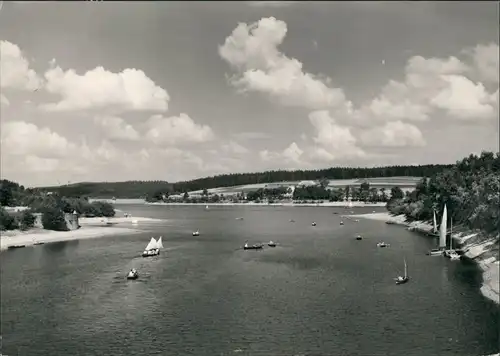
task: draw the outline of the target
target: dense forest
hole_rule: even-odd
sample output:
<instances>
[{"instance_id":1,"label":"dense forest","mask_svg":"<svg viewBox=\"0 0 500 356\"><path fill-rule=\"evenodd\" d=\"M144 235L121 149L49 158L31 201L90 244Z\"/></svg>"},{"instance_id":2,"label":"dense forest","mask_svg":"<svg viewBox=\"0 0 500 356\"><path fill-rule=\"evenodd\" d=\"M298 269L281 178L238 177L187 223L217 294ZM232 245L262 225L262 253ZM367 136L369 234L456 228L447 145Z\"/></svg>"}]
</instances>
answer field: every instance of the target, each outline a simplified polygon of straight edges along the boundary
<instances>
[{"instance_id":1,"label":"dense forest","mask_svg":"<svg viewBox=\"0 0 500 356\"><path fill-rule=\"evenodd\" d=\"M348 168L337 167L319 170L273 171L253 173L243 173L227 174L203 178L184 182L170 183L163 181L134 181L122 182L80 183L64 186L39 188L40 190L56 192L62 196L79 197L110 198L147 198L160 193L181 193L212 188L285 181L315 180L324 178L331 179L347 179L404 176L417 176L421 177L430 176L451 167L451 165L422 165L420 166L395 166L371 168Z\"/></svg>"},{"instance_id":2,"label":"dense forest","mask_svg":"<svg viewBox=\"0 0 500 356\"><path fill-rule=\"evenodd\" d=\"M448 169L430 176L430 179L424 179L417 185L415 190L403 197L391 198L387 205L387 209L394 215L404 214L408 220L423 220L432 221L433 211L435 211L439 219L445 203L448 209L448 214L454 225L461 225L471 229L479 229L489 234L500 235L500 153L484 152L480 156L472 155L458 162Z\"/></svg>"},{"instance_id":3,"label":"dense forest","mask_svg":"<svg viewBox=\"0 0 500 356\"><path fill-rule=\"evenodd\" d=\"M78 198L64 197L57 193L48 194L45 192L35 189L25 189L25 187L14 182L6 180L0 180L0 230L27 229L33 227L35 220L34 213L42 213L42 224L45 229L54 230L67 230L64 213L71 213L76 212L79 216L94 217L110 217L115 215L114 207L111 204L103 202L90 202L84 198ZM17 206L30 207L26 210L19 214L8 213L6 207L14 207Z\"/></svg>"}]
</instances>

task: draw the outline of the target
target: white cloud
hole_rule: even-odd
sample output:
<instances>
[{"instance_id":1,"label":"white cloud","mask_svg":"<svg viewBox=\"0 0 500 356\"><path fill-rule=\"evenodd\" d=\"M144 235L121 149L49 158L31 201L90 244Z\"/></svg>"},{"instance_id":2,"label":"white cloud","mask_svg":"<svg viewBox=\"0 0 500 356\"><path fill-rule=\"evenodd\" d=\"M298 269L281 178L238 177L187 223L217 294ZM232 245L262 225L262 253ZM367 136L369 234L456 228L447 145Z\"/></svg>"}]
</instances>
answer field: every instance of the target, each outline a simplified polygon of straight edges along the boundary
<instances>
[{"instance_id":1,"label":"white cloud","mask_svg":"<svg viewBox=\"0 0 500 356\"><path fill-rule=\"evenodd\" d=\"M2 123L1 138L1 144L2 150L5 154L17 156L22 156L35 155L41 158L61 158L74 153L76 149L76 145L70 142L65 138L47 128L40 128L34 124L28 123L21 121L10 121Z\"/></svg>"},{"instance_id":2,"label":"white cloud","mask_svg":"<svg viewBox=\"0 0 500 356\"><path fill-rule=\"evenodd\" d=\"M287 26L285 22L269 16L249 25L241 22L226 39L224 45L219 46L219 55L237 70L238 74L232 80L232 84L243 91L252 91L264 93L278 99L282 104L290 106L299 106L314 109L333 107L344 103L345 97L343 90L329 87L329 78L323 80L316 76L303 70L303 64L296 59L287 57L276 48L283 42L287 32Z\"/></svg>"},{"instance_id":3,"label":"white cloud","mask_svg":"<svg viewBox=\"0 0 500 356\"><path fill-rule=\"evenodd\" d=\"M420 130L414 125L400 121L386 123L384 126L371 129L366 131L361 134L361 139L362 143L368 146L397 147L420 147L425 146L426 143Z\"/></svg>"},{"instance_id":4,"label":"white cloud","mask_svg":"<svg viewBox=\"0 0 500 356\"><path fill-rule=\"evenodd\" d=\"M338 125L326 110L316 111L309 114L309 118L316 132L316 136L312 140L317 144L312 155L314 157L323 160L331 161L346 158L357 158L366 156L366 153L362 149L357 146L357 140L351 132L349 127Z\"/></svg>"},{"instance_id":5,"label":"white cloud","mask_svg":"<svg viewBox=\"0 0 500 356\"><path fill-rule=\"evenodd\" d=\"M448 115L460 119L469 120L488 119L495 116L495 108L493 107L492 96L486 90L483 84L476 84L464 76L450 75L442 78L448 85L439 92L435 97L431 99L430 103L438 108L447 111Z\"/></svg>"},{"instance_id":6,"label":"white cloud","mask_svg":"<svg viewBox=\"0 0 500 356\"><path fill-rule=\"evenodd\" d=\"M499 69L500 65L499 56L499 45L495 43L490 44L486 45L479 44L473 49L471 54L473 58L478 73L481 79L488 82L499 83Z\"/></svg>"},{"instance_id":7,"label":"white cloud","mask_svg":"<svg viewBox=\"0 0 500 356\"><path fill-rule=\"evenodd\" d=\"M288 161L292 162L299 163L301 157L304 152L295 142L292 142L283 152L283 157Z\"/></svg>"},{"instance_id":8,"label":"white cloud","mask_svg":"<svg viewBox=\"0 0 500 356\"><path fill-rule=\"evenodd\" d=\"M154 115L149 119L148 124L150 128L145 137L157 145L164 145L171 146L184 143L200 143L212 140L215 136L212 130L209 126L196 124L187 114L182 113L179 116L165 117L161 115Z\"/></svg>"},{"instance_id":9,"label":"white cloud","mask_svg":"<svg viewBox=\"0 0 500 356\"><path fill-rule=\"evenodd\" d=\"M23 90L34 90L39 88L41 82L35 71L29 68L29 63L18 46L8 41L1 40L0 43L0 83L1 88L7 88Z\"/></svg>"},{"instance_id":10,"label":"white cloud","mask_svg":"<svg viewBox=\"0 0 500 356\"><path fill-rule=\"evenodd\" d=\"M94 122L105 130L106 136L111 139L137 141L140 137L140 135L135 129L132 125L126 123L123 119L119 117L109 116L99 116L94 118Z\"/></svg>"},{"instance_id":11,"label":"white cloud","mask_svg":"<svg viewBox=\"0 0 500 356\"><path fill-rule=\"evenodd\" d=\"M47 91L60 96L61 100L56 103L45 104L41 107L48 111L62 111L111 108L118 110L143 110L166 111L168 107L169 96L166 90L156 85L142 70L132 69L126 69L119 73L113 73L100 66L81 75L72 69L64 71L59 67L49 69L45 74Z\"/></svg>"},{"instance_id":12,"label":"white cloud","mask_svg":"<svg viewBox=\"0 0 500 356\"><path fill-rule=\"evenodd\" d=\"M0 104L1 102L2 106L5 106L6 107L10 105L10 103L6 96L2 94L0 96Z\"/></svg>"},{"instance_id":13,"label":"white cloud","mask_svg":"<svg viewBox=\"0 0 500 356\"><path fill-rule=\"evenodd\" d=\"M269 139L272 136L267 133L259 132L239 132L241 133L235 133L231 135L237 139L246 140Z\"/></svg>"},{"instance_id":14,"label":"white cloud","mask_svg":"<svg viewBox=\"0 0 500 356\"><path fill-rule=\"evenodd\" d=\"M247 148L236 142L232 140L231 139L228 143L222 144L221 149L227 153L240 155L248 153L249 151Z\"/></svg>"}]
</instances>

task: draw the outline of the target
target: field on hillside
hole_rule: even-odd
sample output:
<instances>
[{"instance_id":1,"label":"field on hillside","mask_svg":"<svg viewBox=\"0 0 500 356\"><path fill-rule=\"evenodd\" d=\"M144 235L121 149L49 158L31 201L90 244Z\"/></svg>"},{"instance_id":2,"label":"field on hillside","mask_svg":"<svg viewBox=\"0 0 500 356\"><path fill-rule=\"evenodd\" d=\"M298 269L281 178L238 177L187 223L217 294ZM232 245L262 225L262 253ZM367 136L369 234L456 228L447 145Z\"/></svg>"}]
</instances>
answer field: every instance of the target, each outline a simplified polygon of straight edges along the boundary
<instances>
[{"instance_id":1,"label":"field on hillside","mask_svg":"<svg viewBox=\"0 0 500 356\"><path fill-rule=\"evenodd\" d=\"M364 182L368 182L370 185L379 189L384 188L389 189L395 186L398 186L404 190L413 189L421 178L422 177L381 177L379 178L353 179L330 180L328 187L333 188L342 188L348 186L356 187L361 185ZM279 186L296 186L300 181L286 181L284 182L279 182L245 185L229 187L224 187L208 189L208 192L215 194L234 194L242 192L246 193L260 189L269 188L275 188ZM189 194L201 194L202 190L189 192Z\"/></svg>"}]
</instances>

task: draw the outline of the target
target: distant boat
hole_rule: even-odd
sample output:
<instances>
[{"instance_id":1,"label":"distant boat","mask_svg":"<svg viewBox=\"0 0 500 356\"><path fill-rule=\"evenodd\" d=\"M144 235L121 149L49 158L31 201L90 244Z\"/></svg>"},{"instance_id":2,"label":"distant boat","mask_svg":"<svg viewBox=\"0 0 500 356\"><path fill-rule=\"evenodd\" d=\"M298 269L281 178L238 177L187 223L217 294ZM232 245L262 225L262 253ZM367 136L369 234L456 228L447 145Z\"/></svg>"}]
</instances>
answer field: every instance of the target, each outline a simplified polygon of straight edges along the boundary
<instances>
[{"instance_id":1,"label":"distant boat","mask_svg":"<svg viewBox=\"0 0 500 356\"><path fill-rule=\"evenodd\" d=\"M160 246L158 245L158 241L157 241L152 237L150 241L146 247L143 253L142 252L142 257L151 257L156 256L160 254ZM160 236L159 241L161 244L161 238Z\"/></svg>"},{"instance_id":2,"label":"distant boat","mask_svg":"<svg viewBox=\"0 0 500 356\"><path fill-rule=\"evenodd\" d=\"M385 242L379 242L378 244L377 242L377 247L381 247L382 248L387 247L390 245L385 243Z\"/></svg>"},{"instance_id":3,"label":"distant boat","mask_svg":"<svg viewBox=\"0 0 500 356\"><path fill-rule=\"evenodd\" d=\"M404 276L397 276L399 277L395 278L396 284L403 284L409 281L409 277L407 271L407 264L405 258L404 260Z\"/></svg>"},{"instance_id":4,"label":"distant boat","mask_svg":"<svg viewBox=\"0 0 500 356\"><path fill-rule=\"evenodd\" d=\"M359 219L356 219L353 221L358 222L359 222Z\"/></svg>"},{"instance_id":5,"label":"distant boat","mask_svg":"<svg viewBox=\"0 0 500 356\"><path fill-rule=\"evenodd\" d=\"M294 219L290 219L290 222L295 222L295 220Z\"/></svg>"},{"instance_id":6,"label":"distant boat","mask_svg":"<svg viewBox=\"0 0 500 356\"><path fill-rule=\"evenodd\" d=\"M362 240L362 236L361 235L357 235L356 238L356 240Z\"/></svg>"},{"instance_id":7,"label":"distant boat","mask_svg":"<svg viewBox=\"0 0 500 356\"><path fill-rule=\"evenodd\" d=\"M134 268L132 269L131 269L129 273L128 273L126 278L130 280L134 280L138 278L139 276L138 271Z\"/></svg>"},{"instance_id":8,"label":"distant boat","mask_svg":"<svg viewBox=\"0 0 500 356\"><path fill-rule=\"evenodd\" d=\"M196 232L195 230L192 234L192 236L199 236L200 234L198 230Z\"/></svg>"},{"instance_id":9,"label":"distant boat","mask_svg":"<svg viewBox=\"0 0 500 356\"><path fill-rule=\"evenodd\" d=\"M312 222L311 226L312 224L312 226L316 226L316 222Z\"/></svg>"},{"instance_id":10,"label":"distant boat","mask_svg":"<svg viewBox=\"0 0 500 356\"><path fill-rule=\"evenodd\" d=\"M264 245L260 244L249 245L248 242L245 242L245 244L243 248L245 249L243 250L253 250L262 249Z\"/></svg>"},{"instance_id":11,"label":"distant boat","mask_svg":"<svg viewBox=\"0 0 500 356\"><path fill-rule=\"evenodd\" d=\"M242 220L245 218L241 217L237 217L236 220Z\"/></svg>"},{"instance_id":12,"label":"distant boat","mask_svg":"<svg viewBox=\"0 0 500 356\"><path fill-rule=\"evenodd\" d=\"M395 224L395 222L391 220L389 220L384 223L388 224Z\"/></svg>"},{"instance_id":13,"label":"distant boat","mask_svg":"<svg viewBox=\"0 0 500 356\"><path fill-rule=\"evenodd\" d=\"M340 221L340 225L344 225L344 222L342 221Z\"/></svg>"},{"instance_id":14,"label":"distant boat","mask_svg":"<svg viewBox=\"0 0 500 356\"><path fill-rule=\"evenodd\" d=\"M23 248L27 246L25 245L12 245L7 247L9 248L7 249L12 249Z\"/></svg>"},{"instance_id":15,"label":"distant boat","mask_svg":"<svg viewBox=\"0 0 500 356\"><path fill-rule=\"evenodd\" d=\"M208 210L209 208L208 204L207 206L206 204L205 209Z\"/></svg>"},{"instance_id":16,"label":"distant boat","mask_svg":"<svg viewBox=\"0 0 500 356\"><path fill-rule=\"evenodd\" d=\"M277 244L271 240L270 242L269 240L268 246L271 247L276 247Z\"/></svg>"}]
</instances>

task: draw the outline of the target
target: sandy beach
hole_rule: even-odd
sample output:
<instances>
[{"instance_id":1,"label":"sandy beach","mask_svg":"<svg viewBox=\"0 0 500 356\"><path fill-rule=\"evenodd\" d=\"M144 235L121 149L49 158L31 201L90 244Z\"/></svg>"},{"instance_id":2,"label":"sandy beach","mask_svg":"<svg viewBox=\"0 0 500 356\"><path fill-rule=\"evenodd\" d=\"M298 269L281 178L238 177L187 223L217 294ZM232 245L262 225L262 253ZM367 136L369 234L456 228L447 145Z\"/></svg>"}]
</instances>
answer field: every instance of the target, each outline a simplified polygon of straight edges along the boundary
<instances>
[{"instance_id":1,"label":"sandy beach","mask_svg":"<svg viewBox=\"0 0 500 356\"><path fill-rule=\"evenodd\" d=\"M105 237L106 236L131 234L139 232L141 222L159 221L159 219L146 218L142 217L115 217L111 218L80 218L79 221L81 228L77 230L67 231L53 231L40 228L35 228L25 231L15 230L2 232L0 240L0 250L4 250L13 245L21 245L30 246L38 242L46 243L64 241ZM114 225L107 226L103 225L108 221Z\"/></svg>"},{"instance_id":2,"label":"sandy beach","mask_svg":"<svg viewBox=\"0 0 500 356\"><path fill-rule=\"evenodd\" d=\"M241 203L193 203L171 202L166 203L162 202L148 203L147 202L144 204L150 205L154 205L187 206L197 206L195 205L205 206L267 206L308 207L345 207L347 206L346 202L332 202L326 201L319 203L304 203L306 204L289 202L281 203L257 203L253 202ZM385 207L387 203L383 202L369 203L359 202L354 202L348 207Z\"/></svg>"},{"instance_id":3,"label":"sandy beach","mask_svg":"<svg viewBox=\"0 0 500 356\"><path fill-rule=\"evenodd\" d=\"M494 257L482 258L482 255L489 250L488 248L493 245L494 240L488 240L478 244L471 243L471 238L477 235L477 233L472 233L465 235L462 233L453 234L453 239L461 243L464 250L466 250L465 256L475 261L483 271L483 283L481 289L481 293L486 297L500 304L500 289L499 282L500 274L499 261ZM410 230L424 232L432 232L433 225L425 222L416 222L406 223L404 215L393 216L386 212L379 213L375 213L351 215L346 215L349 217L363 218L377 221L392 222L393 224L406 226Z\"/></svg>"}]
</instances>

